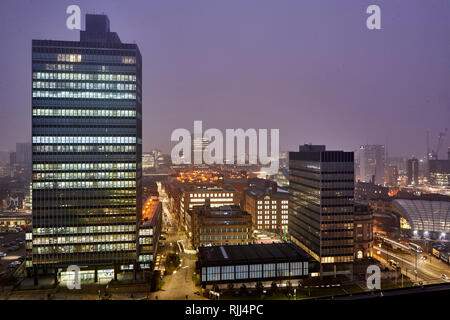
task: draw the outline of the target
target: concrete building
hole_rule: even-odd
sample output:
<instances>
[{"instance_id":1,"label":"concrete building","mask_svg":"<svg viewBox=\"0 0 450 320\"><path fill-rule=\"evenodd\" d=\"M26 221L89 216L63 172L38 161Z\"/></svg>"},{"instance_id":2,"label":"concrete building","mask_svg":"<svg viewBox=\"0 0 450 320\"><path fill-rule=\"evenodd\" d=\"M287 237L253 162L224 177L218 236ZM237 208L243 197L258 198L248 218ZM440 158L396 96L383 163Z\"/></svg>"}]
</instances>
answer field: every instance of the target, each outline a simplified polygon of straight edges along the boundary
<instances>
[{"instance_id":1,"label":"concrete building","mask_svg":"<svg viewBox=\"0 0 450 320\"><path fill-rule=\"evenodd\" d=\"M247 188L244 193L243 209L249 213L252 217L253 230L268 230L275 233L284 234L288 232L288 211L289 193L284 191L278 191L277 186L276 185L268 188Z\"/></svg>"},{"instance_id":2,"label":"concrete building","mask_svg":"<svg viewBox=\"0 0 450 320\"><path fill-rule=\"evenodd\" d=\"M309 264L310 257L302 250L297 246L291 243L279 243L277 244L258 244L227 246L200 247L198 256L197 269L200 274L200 280L205 289L213 289L213 286L217 286L221 289L226 289L228 283L233 283L235 288L239 288L244 284L250 288L254 288L257 282L261 283L263 287L270 288L272 282L275 281L280 284L309 277L310 273Z\"/></svg>"},{"instance_id":3,"label":"concrete building","mask_svg":"<svg viewBox=\"0 0 450 320\"><path fill-rule=\"evenodd\" d=\"M242 244L248 244L252 243L252 222L251 215L243 210L237 205L229 205L212 208L208 202L202 206L196 206L188 213L191 217L191 222L192 244L195 249L202 246L217 245Z\"/></svg>"},{"instance_id":4,"label":"concrete building","mask_svg":"<svg viewBox=\"0 0 450 320\"><path fill-rule=\"evenodd\" d=\"M159 239L161 234L162 220L162 203L156 199L149 198L144 205L142 220L139 230L138 245L138 260L140 268L144 270L152 270L155 263L156 254L158 249Z\"/></svg>"},{"instance_id":5,"label":"concrete building","mask_svg":"<svg viewBox=\"0 0 450 320\"><path fill-rule=\"evenodd\" d=\"M94 279L116 277L118 272L136 269L137 259L136 237L141 218L142 104L142 60L138 45L121 42L116 32L110 32L108 16L86 14L86 31L80 31L80 41L32 40L32 159L33 163L32 206L33 225L32 234L32 255L27 258L28 273L34 275L36 285L38 274L52 274L63 279L69 275L65 271L69 265L82 266L81 279Z\"/></svg>"},{"instance_id":6,"label":"concrete building","mask_svg":"<svg viewBox=\"0 0 450 320\"><path fill-rule=\"evenodd\" d=\"M289 157L290 196L289 201L289 233L292 240L321 264L321 275L331 274L352 274L351 268L354 257L354 152L326 151L325 146L305 145L299 147L299 152L290 152Z\"/></svg>"}]
</instances>

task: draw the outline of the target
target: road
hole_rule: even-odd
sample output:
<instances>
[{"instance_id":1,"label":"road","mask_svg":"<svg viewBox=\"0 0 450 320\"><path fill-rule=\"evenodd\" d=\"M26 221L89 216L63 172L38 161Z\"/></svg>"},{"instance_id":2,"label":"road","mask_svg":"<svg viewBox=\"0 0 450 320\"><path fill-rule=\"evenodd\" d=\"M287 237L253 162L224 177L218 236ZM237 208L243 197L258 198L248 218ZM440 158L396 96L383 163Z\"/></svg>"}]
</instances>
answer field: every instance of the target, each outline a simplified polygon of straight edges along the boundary
<instances>
[{"instance_id":1,"label":"road","mask_svg":"<svg viewBox=\"0 0 450 320\"><path fill-rule=\"evenodd\" d=\"M441 283L446 282L450 282L450 266L442 261L433 256L422 253L417 253L417 279L414 272L416 263L416 257L415 252L407 252L395 251L392 249L385 246L382 247L374 246L374 255L379 257L386 261L391 260L396 261L399 265L403 274L407 275L412 280L417 282L421 281L425 284ZM442 274L446 275L448 279L442 279ZM425 260L422 259L423 255L427 257Z\"/></svg>"},{"instance_id":2,"label":"road","mask_svg":"<svg viewBox=\"0 0 450 320\"><path fill-rule=\"evenodd\" d=\"M169 252L179 252L181 262L180 267L173 274L165 276L163 280L164 282L163 286L160 291L150 294L149 299L170 300L183 300L187 299L192 300L206 299L197 294L200 290L200 288L196 287L193 278L195 270L196 255L186 254L179 251L177 244L177 240L184 240L184 243L187 243L186 235L184 231L178 231L176 227L176 223L172 215L167 208L167 202L164 194L161 195L161 200L163 204L163 211L167 217L163 223L163 229L169 230L163 242L165 246L160 248L159 255L166 257ZM168 227L169 223L171 227Z\"/></svg>"},{"instance_id":3,"label":"road","mask_svg":"<svg viewBox=\"0 0 450 320\"><path fill-rule=\"evenodd\" d=\"M10 247L5 245L13 241L17 242L21 241L25 242L25 232L10 232L8 233L0 233L0 240L0 252L4 252L8 255L5 257L0 257L0 274L3 272L8 271L8 264L16 260L21 256L25 256L25 245L21 245L19 249L12 252L8 252L7 249Z\"/></svg>"}]
</instances>

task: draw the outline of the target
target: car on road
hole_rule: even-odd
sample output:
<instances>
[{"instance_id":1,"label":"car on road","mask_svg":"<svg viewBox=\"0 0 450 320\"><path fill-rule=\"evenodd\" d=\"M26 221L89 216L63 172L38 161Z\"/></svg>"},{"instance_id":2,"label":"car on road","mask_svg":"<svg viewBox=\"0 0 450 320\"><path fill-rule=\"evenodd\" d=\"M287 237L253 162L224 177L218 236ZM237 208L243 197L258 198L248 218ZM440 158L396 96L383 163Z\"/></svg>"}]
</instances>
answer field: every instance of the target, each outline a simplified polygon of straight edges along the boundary
<instances>
[{"instance_id":1,"label":"car on road","mask_svg":"<svg viewBox=\"0 0 450 320\"><path fill-rule=\"evenodd\" d=\"M448 278L446 274L441 274L441 278L444 280L447 280Z\"/></svg>"},{"instance_id":2,"label":"car on road","mask_svg":"<svg viewBox=\"0 0 450 320\"><path fill-rule=\"evenodd\" d=\"M14 268L20 265L22 263L19 261L14 261L8 265L8 268Z\"/></svg>"},{"instance_id":3,"label":"car on road","mask_svg":"<svg viewBox=\"0 0 450 320\"><path fill-rule=\"evenodd\" d=\"M428 258L426 256L422 256L421 259L422 260L426 260Z\"/></svg>"},{"instance_id":4,"label":"car on road","mask_svg":"<svg viewBox=\"0 0 450 320\"><path fill-rule=\"evenodd\" d=\"M8 248L7 251L10 252L16 251L20 248L17 246L12 246Z\"/></svg>"},{"instance_id":5,"label":"car on road","mask_svg":"<svg viewBox=\"0 0 450 320\"><path fill-rule=\"evenodd\" d=\"M399 266L397 262L391 259L387 262L389 262L389 265L395 269L399 268Z\"/></svg>"},{"instance_id":6,"label":"car on road","mask_svg":"<svg viewBox=\"0 0 450 320\"><path fill-rule=\"evenodd\" d=\"M0 257L4 257L8 255L4 252L0 252Z\"/></svg>"}]
</instances>

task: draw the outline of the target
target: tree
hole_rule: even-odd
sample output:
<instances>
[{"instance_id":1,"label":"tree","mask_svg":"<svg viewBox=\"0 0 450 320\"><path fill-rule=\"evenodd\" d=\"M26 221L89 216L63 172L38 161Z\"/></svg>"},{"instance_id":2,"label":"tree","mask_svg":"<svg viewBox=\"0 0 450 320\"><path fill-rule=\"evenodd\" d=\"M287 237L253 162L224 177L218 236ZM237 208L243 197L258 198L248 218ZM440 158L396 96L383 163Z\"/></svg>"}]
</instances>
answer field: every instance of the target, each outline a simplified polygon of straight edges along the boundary
<instances>
[{"instance_id":1,"label":"tree","mask_svg":"<svg viewBox=\"0 0 450 320\"><path fill-rule=\"evenodd\" d=\"M291 282L289 281L287 281L287 288L286 286L287 290L287 293L291 293L293 287Z\"/></svg>"},{"instance_id":2,"label":"tree","mask_svg":"<svg viewBox=\"0 0 450 320\"><path fill-rule=\"evenodd\" d=\"M219 288L218 284L214 284L212 288L214 292L220 293L218 292L220 292L220 288Z\"/></svg>"},{"instance_id":3,"label":"tree","mask_svg":"<svg viewBox=\"0 0 450 320\"><path fill-rule=\"evenodd\" d=\"M262 295L263 291L263 287L264 289L262 282L260 281L259 280L256 284L256 291L258 295Z\"/></svg>"},{"instance_id":4,"label":"tree","mask_svg":"<svg viewBox=\"0 0 450 320\"><path fill-rule=\"evenodd\" d=\"M274 280L271 285L272 293L276 293L278 288L277 284Z\"/></svg>"},{"instance_id":5,"label":"tree","mask_svg":"<svg viewBox=\"0 0 450 320\"><path fill-rule=\"evenodd\" d=\"M179 255L173 253L169 253L166 258L166 270L168 274L170 274L179 266L180 262L180 260Z\"/></svg>"},{"instance_id":6,"label":"tree","mask_svg":"<svg viewBox=\"0 0 450 320\"><path fill-rule=\"evenodd\" d=\"M245 284L241 284L243 285L240 287L240 294L243 295L247 293L247 288Z\"/></svg>"}]
</instances>

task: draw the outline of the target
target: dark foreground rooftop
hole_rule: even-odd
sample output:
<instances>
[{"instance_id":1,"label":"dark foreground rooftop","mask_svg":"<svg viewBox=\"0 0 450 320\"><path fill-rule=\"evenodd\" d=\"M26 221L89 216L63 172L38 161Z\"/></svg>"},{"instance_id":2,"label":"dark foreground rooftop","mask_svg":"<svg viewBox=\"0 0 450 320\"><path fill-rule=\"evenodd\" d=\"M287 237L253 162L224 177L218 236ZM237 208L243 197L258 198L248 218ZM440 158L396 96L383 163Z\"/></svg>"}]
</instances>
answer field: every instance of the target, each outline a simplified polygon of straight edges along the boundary
<instances>
[{"instance_id":1,"label":"dark foreground rooftop","mask_svg":"<svg viewBox=\"0 0 450 320\"><path fill-rule=\"evenodd\" d=\"M198 260L198 267L207 266L230 265L249 264L274 263L294 261L309 261L310 257L300 248L294 244L290 243L274 243L270 244L260 244L238 245L211 246L199 247Z\"/></svg>"}]
</instances>

